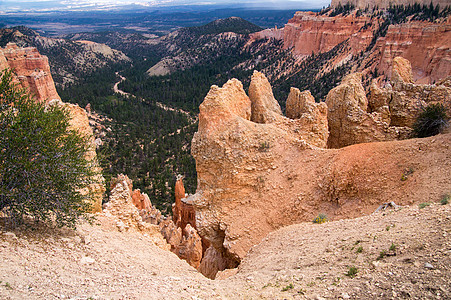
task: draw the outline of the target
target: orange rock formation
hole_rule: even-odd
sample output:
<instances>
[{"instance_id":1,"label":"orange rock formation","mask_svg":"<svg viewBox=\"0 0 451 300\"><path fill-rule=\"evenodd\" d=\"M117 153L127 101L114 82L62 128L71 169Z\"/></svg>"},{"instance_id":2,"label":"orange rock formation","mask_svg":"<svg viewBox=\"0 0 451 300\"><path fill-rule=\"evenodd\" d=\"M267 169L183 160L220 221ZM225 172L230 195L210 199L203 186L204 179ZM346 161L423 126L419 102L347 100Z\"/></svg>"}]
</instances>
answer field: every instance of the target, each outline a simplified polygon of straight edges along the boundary
<instances>
[{"instance_id":1,"label":"orange rock formation","mask_svg":"<svg viewBox=\"0 0 451 300\"><path fill-rule=\"evenodd\" d=\"M337 149L326 149L318 145L318 139L311 136L328 136L315 133L313 128L281 115L265 123L255 123L249 113L253 104L247 96L240 82L232 78L221 88L213 86L200 107L199 128L192 141L192 153L196 161L198 177L198 188L196 194L191 197L196 211L196 224L200 235L208 240L214 249L208 249L205 258L199 268L209 275L223 268L233 268L240 262L252 246L259 243L268 233L283 226L304 221L311 221L320 213L326 213L330 219L357 217L374 211L381 203L393 201L402 205L439 199L442 194L449 192L451 179L448 175L451 171L451 134L443 134L432 138L360 144ZM381 110L377 119L368 115L364 92L359 81L359 75L354 75L344 80L338 99L351 105L339 109L356 109L353 118L385 120ZM318 119L310 123L327 127L327 108L324 103L316 109L325 113L305 114L304 118ZM259 105L258 115L274 115L272 110L263 111L267 107ZM292 95L292 102L306 103L295 99L309 98L307 95ZM292 108L290 114L297 116L302 108ZM271 95L260 94L260 99L271 99ZM410 173L408 180L400 180L406 172ZM261 75L257 75L258 80L263 82ZM433 190L424 187L427 186L434 186Z\"/></svg>"},{"instance_id":2,"label":"orange rock formation","mask_svg":"<svg viewBox=\"0 0 451 300\"><path fill-rule=\"evenodd\" d=\"M15 43L10 43L4 48L0 48L0 69L11 68L16 75L19 83L33 95L35 96L36 100L47 103L54 99L60 99L55 87L53 79L51 75L47 57L39 54L36 48L32 47L24 48L19 48Z\"/></svg>"}]
</instances>

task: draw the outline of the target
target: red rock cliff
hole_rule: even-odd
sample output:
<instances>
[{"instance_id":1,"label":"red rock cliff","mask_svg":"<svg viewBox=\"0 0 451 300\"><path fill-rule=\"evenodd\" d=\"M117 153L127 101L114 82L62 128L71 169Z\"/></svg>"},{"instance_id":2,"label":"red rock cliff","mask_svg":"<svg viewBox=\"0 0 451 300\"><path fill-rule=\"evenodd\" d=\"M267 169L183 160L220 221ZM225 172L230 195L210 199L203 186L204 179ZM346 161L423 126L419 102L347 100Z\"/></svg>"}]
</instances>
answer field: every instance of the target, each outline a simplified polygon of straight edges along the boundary
<instances>
[{"instance_id":1,"label":"red rock cliff","mask_svg":"<svg viewBox=\"0 0 451 300\"><path fill-rule=\"evenodd\" d=\"M325 15L318 15L313 12L296 12L295 16L285 25L283 37L285 49L292 48L294 53L298 55L310 55L313 53L327 52L359 31L370 19L366 17L355 17L355 15L329 17ZM367 33L371 30L371 26L366 30L359 33L358 38L364 40L360 42L364 48L371 40L372 36ZM360 51L362 47L353 49L356 53Z\"/></svg>"},{"instance_id":2,"label":"red rock cliff","mask_svg":"<svg viewBox=\"0 0 451 300\"><path fill-rule=\"evenodd\" d=\"M390 79L391 75L391 66L394 58L400 56L410 61L412 65L413 80L418 83L430 84L451 75L451 16L446 22L440 23L434 23L417 21L389 26L386 36L378 38L375 49L369 59L374 59L378 70L380 74L386 74Z\"/></svg>"},{"instance_id":3,"label":"red rock cliff","mask_svg":"<svg viewBox=\"0 0 451 300\"><path fill-rule=\"evenodd\" d=\"M422 5L428 5L432 2L434 6L438 4L443 8L450 4L448 0L331 0L331 7L337 7L339 4L344 5L351 2L355 7L364 9L365 8L370 8L377 7L381 9L387 8L391 5L402 5L406 6L410 4L418 3Z\"/></svg>"},{"instance_id":4,"label":"red rock cliff","mask_svg":"<svg viewBox=\"0 0 451 300\"><path fill-rule=\"evenodd\" d=\"M40 54L37 49L32 47L24 48L19 48L15 43L10 43L4 48L0 48L0 69L10 68L13 70L23 88L27 89L39 101L48 103L50 101L54 99L60 99L55 87L53 79L51 75L47 57Z\"/></svg>"}]
</instances>

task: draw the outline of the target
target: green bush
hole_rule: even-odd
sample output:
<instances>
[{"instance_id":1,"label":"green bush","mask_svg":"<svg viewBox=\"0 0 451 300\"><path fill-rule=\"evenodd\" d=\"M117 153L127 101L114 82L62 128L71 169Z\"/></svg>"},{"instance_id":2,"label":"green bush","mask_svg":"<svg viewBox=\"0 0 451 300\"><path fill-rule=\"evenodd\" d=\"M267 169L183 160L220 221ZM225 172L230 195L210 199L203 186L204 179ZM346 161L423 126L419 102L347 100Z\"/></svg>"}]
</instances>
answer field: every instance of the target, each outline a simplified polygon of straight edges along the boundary
<instances>
[{"instance_id":1,"label":"green bush","mask_svg":"<svg viewBox=\"0 0 451 300\"><path fill-rule=\"evenodd\" d=\"M425 203L420 203L419 206L420 209L422 209L430 205L430 203L428 202L423 202Z\"/></svg>"},{"instance_id":2,"label":"green bush","mask_svg":"<svg viewBox=\"0 0 451 300\"><path fill-rule=\"evenodd\" d=\"M344 275L348 276L352 278L356 276L358 272L358 268L354 266L352 266L348 268L348 272Z\"/></svg>"},{"instance_id":3,"label":"green bush","mask_svg":"<svg viewBox=\"0 0 451 300\"><path fill-rule=\"evenodd\" d=\"M449 202L451 198L451 195L449 194L445 194L441 199L440 201L441 205L447 205Z\"/></svg>"},{"instance_id":4,"label":"green bush","mask_svg":"<svg viewBox=\"0 0 451 300\"><path fill-rule=\"evenodd\" d=\"M415 132L416 136L422 138L436 135L442 132L444 128L448 125L448 119L446 113L446 109L443 105L439 103L440 104L432 104L425 107L418 117L413 127Z\"/></svg>"},{"instance_id":5,"label":"green bush","mask_svg":"<svg viewBox=\"0 0 451 300\"><path fill-rule=\"evenodd\" d=\"M69 111L57 105L47 107L43 104L35 101L28 96L25 91L12 82L12 71L2 71L0 84L0 208L6 215L8 223L12 228L23 221L27 217L31 217L36 221L55 222L59 227L66 226L75 228L77 220L81 217L88 220L92 218L87 214L91 209L92 205L91 196L88 186L96 181L96 173L86 155L89 148L88 138L69 128Z\"/></svg>"},{"instance_id":6,"label":"green bush","mask_svg":"<svg viewBox=\"0 0 451 300\"><path fill-rule=\"evenodd\" d=\"M313 221L313 223L321 224L327 222L328 220L327 216L324 214L320 213Z\"/></svg>"}]
</instances>

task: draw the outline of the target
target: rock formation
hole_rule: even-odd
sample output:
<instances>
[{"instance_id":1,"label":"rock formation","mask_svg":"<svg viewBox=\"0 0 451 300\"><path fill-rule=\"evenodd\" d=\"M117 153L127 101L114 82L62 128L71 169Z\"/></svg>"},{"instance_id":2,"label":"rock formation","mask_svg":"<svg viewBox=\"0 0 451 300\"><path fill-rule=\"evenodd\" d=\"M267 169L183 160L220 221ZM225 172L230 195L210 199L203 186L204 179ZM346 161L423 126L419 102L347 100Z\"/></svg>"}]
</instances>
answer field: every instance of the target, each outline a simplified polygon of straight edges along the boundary
<instances>
[{"instance_id":1,"label":"rock formation","mask_svg":"<svg viewBox=\"0 0 451 300\"><path fill-rule=\"evenodd\" d=\"M331 7L337 7L339 4L343 6L349 3L354 5L357 8L361 8L361 9L378 7L380 9L385 9L392 5L392 6L397 5L402 5L406 6L410 4L412 5L417 3L428 6L431 2L434 6L438 4L443 8L449 5L449 1L445 0L331 0Z\"/></svg>"},{"instance_id":2,"label":"rock formation","mask_svg":"<svg viewBox=\"0 0 451 300\"><path fill-rule=\"evenodd\" d=\"M295 131L302 136L306 137L310 144L323 148L325 148L329 135L327 116L327 106L324 102L320 103L316 103L309 90L301 92L296 88L292 87L286 103L286 114L288 118L293 119L293 121L296 125Z\"/></svg>"},{"instance_id":3,"label":"rock formation","mask_svg":"<svg viewBox=\"0 0 451 300\"><path fill-rule=\"evenodd\" d=\"M408 128L401 128L390 126L390 111L388 105L380 106L374 113L367 113L368 109L368 101L363 87L361 81L361 73L355 73L345 77L340 85L329 92L326 102L328 109L328 115L329 129L330 133L328 143L329 148L339 148L360 143L382 141L393 140L407 138L411 130Z\"/></svg>"},{"instance_id":4,"label":"rock formation","mask_svg":"<svg viewBox=\"0 0 451 300\"><path fill-rule=\"evenodd\" d=\"M132 197L133 193L132 188L132 181L126 176L121 174L111 182L112 188L110 193L109 200L104 206L104 212L106 216L116 219L116 225L119 231L124 232L133 230L142 232L148 234L152 239L155 244L163 249L169 250L170 246L166 242L160 232L159 226L144 222L140 215L139 211L133 202Z\"/></svg>"},{"instance_id":5,"label":"rock formation","mask_svg":"<svg viewBox=\"0 0 451 300\"><path fill-rule=\"evenodd\" d=\"M358 41L352 51L353 54L360 52L365 47L369 44L372 38L371 29L371 25L362 31L363 26L371 21L367 16L356 17L353 13L347 16L340 16L330 17L326 15L318 15L313 12L306 12L298 11L295 15L285 26L283 30L284 49L292 48L294 54L303 56L325 52L329 51L342 42L354 36Z\"/></svg>"},{"instance_id":6,"label":"rock formation","mask_svg":"<svg viewBox=\"0 0 451 300\"><path fill-rule=\"evenodd\" d=\"M270 84L265 75L259 72L254 71L249 88L249 97L252 103L251 108L251 121L258 123L270 123L279 120L282 115L282 112L279 104L273 95L272 88Z\"/></svg>"},{"instance_id":7,"label":"rock formation","mask_svg":"<svg viewBox=\"0 0 451 300\"><path fill-rule=\"evenodd\" d=\"M94 167L99 174L97 180L98 183L90 185L85 192L91 192L93 196L93 212L97 212L101 211L103 198L105 190L103 177L100 173L100 169L97 162L96 147L93 136L93 131L90 126L88 116L85 110L74 104L63 103L58 95L51 75L47 57L40 55L36 48L29 47L27 48L19 48L15 43L10 43L4 48L0 48L0 69L3 70L9 68L13 70L14 78L16 82L20 83L23 88L29 91L36 101L42 102L48 105L60 105L67 109L71 117L70 124L70 128L78 131L82 134L90 137L90 147L87 153L87 159L93 162Z\"/></svg>"},{"instance_id":8,"label":"rock formation","mask_svg":"<svg viewBox=\"0 0 451 300\"><path fill-rule=\"evenodd\" d=\"M112 181L112 188L109 200L105 205L105 214L116 216L118 220L116 225L119 231L126 231L133 229L145 232L149 232L156 237L159 246L165 249L170 250L186 261L192 266L198 269L204 252L202 239L198 234L195 228L194 215L194 210L192 206L182 201L185 196L183 184L181 175L178 179L176 186L176 202L173 208L173 220L162 216L160 211L156 208L152 206L151 202L147 194L141 193L139 189L133 191L133 185L131 180L125 175L121 174ZM162 244L158 237L164 238L166 242ZM158 231L158 235L154 233Z\"/></svg>"},{"instance_id":9,"label":"rock formation","mask_svg":"<svg viewBox=\"0 0 451 300\"><path fill-rule=\"evenodd\" d=\"M353 72L372 73L376 70L386 78L391 78L391 70L394 58L400 56L409 60L412 64L413 80L418 83L435 83L441 79L451 75L450 45L451 41L451 17L434 22L410 20L406 22L389 26L385 35L373 40L375 32L378 32L379 26L384 22L383 18L366 14L357 15L357 9L344 16L339 15L331 17L327 14L320 15L312 12L296 12L295 16L281 29L266 30L252 34L251 39L256 40L266 38L274 38L283 40L283 49L290 49L299 61L312 54L325 53L342 44L341 48L336 50L335 57L328 58L329 63L317 73L327 72L352 60L351 65ZM375 2L362 1L371 7ZM375 42L371 49L367 49L371 42ZM365 56L359 59L365 51ZM430 1L426 1L428 6Z\"/></svg>"},{"instance_id":10,"label":"rock formation","mask_svg":"<svg viewBox=\"0 0 451 300\"><path fill-rule=\"evenodd\" d=\"M366 58L362 64L371 63L377 69L379 74L385 74L387 78L391 78L391 70L394 63L394 58L400 56L410 61L412 66L413 79L416 83L431 84L451 75L451 60L449 59L451 52L450 48L451 40L451 16L444 22L433 23L420 21L413 21L389 26L386 35L377 39L374 49L370 55Z\"/></svg>"},{"instance_id":11,"label":"rock formation","mask_svg":"<svg viewBox=\"0 0 451 300\"><path fill-rule=\"evenodd\" d=\"M31 47L25 48L19 48L15 43L8 43L5 48L0 48L0 69L4 69L9 68L13 70L17 77L16 79L24 89L28 90L35 98L38 101L47 103L52 100L60 98L56 90L52 77L47 57L40 55L36 48Z\"/></svg>"},{"instance_id":12,"label":"rock formation","mask_svg":"<svg viewBox=\"0 0 451 300\"><path fill-rule=\"evenodd\" d=\"M135 206L140 210L145 210L150 211L152 206L151 202L147 194L142 194L139 189L135 190L134 189L132 196L132 201Z\"/></svg>"},{"instance_id":13,"label":"rock formation","mask_svg":"<svg viewBox=\"0 0 451 300\"><path fill-rule=\"evenodd\" d=\"M338 148L359 143L405 139L411 136L414 122L424 107L431 103L442 103L448 110L448 114L451 115L451 89L442 83L433 85L419 85L413 83L411 66L409 61L401 57L397 57L393 59L394 64L390 73L392 74L391 84L387 84L385 88L379 88L375 80L371 85L369 98L367 99L366 94L361 82L361 74L357 73L346 76L340 85L329 92L326 102L328 107L329 137L328 144L329 148Z\"/></svg>"},{"instance_id":14,"label":"rock formation","mask_svg":"<svg viewBox=\"0 0 451 300\"><path fill-rule=\"evenodd\" d=\"M221 88L213 86L200 107L200 118L199 129L192 140L192 154L196 160L198 183L196 194L190 197L195 207L197 228L200 235L211 243L199 268L209 275L223 268L234 268L254 244L258 244L269 232L286 225L306 221L311 221L320 213L325 213L331 219L356 217L374 211L381 203L393 201L401 205L438 198L449 190L451 179L448 175L451 169L450 133L431 138L389 142L359 144L337 149L318 148L317 140L304 133L310 128L302 128L302 122L297 123L308 110L301 108L314 106L321 119L327 120L327 110L325 104L312 104L307 94L292 89L290 104L299 107L287 109L291 117L302 115L300 119L289 119L280 115L274 123L254 123L250 114L252 105L240 82L234 79L229 81ZM377 113L368 113L368 102L360 81L360 74L349 76L335 92L336 98L328 101L333 108L332 115L337 111L349 109L352 115L347 122L352 122L354 118L363 118L362 130L368 128L368 134L373 137L386 132L389 110L384 104ZM274 115L272 110L263 111L268 106L262 106L259 115ZM424 188L433 182L437 188L432 191ZM408 180L400 180L406 172L410 174ZM259 99L271 99L271 95L261 95ZM320 126L328 125L326 120ZM266 94L271 91L265 87Z\"/></svg>"}]
</instances>

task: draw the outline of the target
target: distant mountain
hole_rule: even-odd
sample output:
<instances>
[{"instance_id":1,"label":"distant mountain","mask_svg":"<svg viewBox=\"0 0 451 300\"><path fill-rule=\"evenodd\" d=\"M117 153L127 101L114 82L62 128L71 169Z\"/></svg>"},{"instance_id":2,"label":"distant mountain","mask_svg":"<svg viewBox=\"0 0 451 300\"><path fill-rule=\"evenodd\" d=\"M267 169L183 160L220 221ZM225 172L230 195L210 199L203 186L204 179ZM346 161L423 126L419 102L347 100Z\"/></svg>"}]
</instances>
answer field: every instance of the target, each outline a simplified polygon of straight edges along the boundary
<instances>
[{"instance_id":1,"label":"distant mountain","mask_svg":"<svg viewBox=\"0 0 451 300\"><path fill-rule=\"evenodd\" d=\"M196 35L217 34L225 32L233 32L239 34L248 34L259 31L264 30L258 26L239 17L230 17L225 19L219 19L211 22L203 26L191 27L180 29L181 33L188 33Z\"/></svg>"},{"instance_id":2,"label":"distant mountain","mask_svg":"<svg viewBox=\"0 0 451 300\"><path fill-rule=\"evenodd\" d=\"M5 47L7 43L12 42L16 43L20 47L36 47L42 55L46 55L49 59L52 75L56 84L63 85L75 82L96 70L100 68L114 63L129 62L130 60L125 54L120 51L112 49L107 45L96 43L89 41L75 41L64 39L49 38L40 36L37 32L24 26L18 26L16 27L0 29L0 46Z\"/></svg>"}]
</instances>

